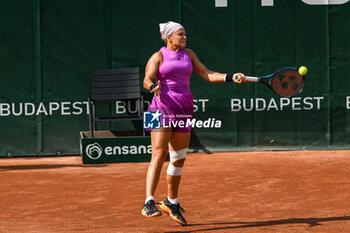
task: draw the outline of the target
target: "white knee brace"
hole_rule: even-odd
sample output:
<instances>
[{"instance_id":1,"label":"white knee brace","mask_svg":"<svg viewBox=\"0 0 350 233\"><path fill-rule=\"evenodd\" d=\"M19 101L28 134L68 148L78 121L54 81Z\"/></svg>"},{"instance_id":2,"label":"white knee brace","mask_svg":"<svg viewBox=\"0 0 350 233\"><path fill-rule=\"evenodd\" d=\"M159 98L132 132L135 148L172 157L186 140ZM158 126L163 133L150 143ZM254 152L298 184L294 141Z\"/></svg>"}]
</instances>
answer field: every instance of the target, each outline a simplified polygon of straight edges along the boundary
<instances>
[{"instance_id":1,"label":"white knee brace","mask_svg":"<svg viewBox=\"0 0 350 233\"><path fill-rule=\"evenodd\" d=\"M189 148L185 148L177 151L169 151L170 162L167 169L167 174L168 174L172 176L181 176L183 167L177 167L172 164L172 162L173 162L186 158L187 149Z\"/></svg>"},{"instance_id":2,"label":"white knee brace","mask_svg":"<svg viewBox=\"0 0 350 233\"><path fill-rule=\"evenodd\" d=\"M167 169L167 174L171 175L172 176L181 176L183 167L176 167L170 162Z\"/></svg>"},{"instance_id":3,"label":"white knee brace","mask_svg":"<svg viewBox=\"0 0 350 233\"><path fill-rule=\"evenodd\" d=\"M186 158L186 155L188 148L186 148L176 151L169 151L169 153L170 161L173 162Z\"/></svg>"}]
</instances>

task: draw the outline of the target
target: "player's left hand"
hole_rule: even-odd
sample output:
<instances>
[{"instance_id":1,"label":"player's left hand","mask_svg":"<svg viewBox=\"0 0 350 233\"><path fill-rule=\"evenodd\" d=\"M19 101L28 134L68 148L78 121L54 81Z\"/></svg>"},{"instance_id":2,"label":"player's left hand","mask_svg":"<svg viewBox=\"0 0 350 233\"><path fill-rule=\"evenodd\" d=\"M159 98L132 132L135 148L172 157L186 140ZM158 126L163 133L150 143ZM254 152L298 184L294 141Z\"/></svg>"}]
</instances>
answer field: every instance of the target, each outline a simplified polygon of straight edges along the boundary
<instances>
[{"instance_id":1,"label":"player's left hand","mask_svg":"<svg viewBox=\"0 0 350 233\"><path fill-rule=\"evenodd\" d=\"M239 84L249 82L245 79L245 75L242 73L235 73L233 76L233 80L234 82Z\"/></svg>"}]
</instances>

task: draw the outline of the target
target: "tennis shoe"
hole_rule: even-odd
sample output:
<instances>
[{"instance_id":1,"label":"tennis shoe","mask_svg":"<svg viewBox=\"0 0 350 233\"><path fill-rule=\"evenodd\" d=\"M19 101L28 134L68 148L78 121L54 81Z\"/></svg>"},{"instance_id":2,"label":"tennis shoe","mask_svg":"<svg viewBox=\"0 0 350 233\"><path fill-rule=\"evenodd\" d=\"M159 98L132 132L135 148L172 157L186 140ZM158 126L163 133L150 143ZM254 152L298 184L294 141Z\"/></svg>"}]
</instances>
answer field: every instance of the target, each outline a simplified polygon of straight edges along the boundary
<instances>
[{"instance_id":1,"label":"tennis shoe","mask_svg":"<svg viewBox=\"0 0 350 233\"><path fill-rule=\"evenodd\" d=\"M144 206L142 210L142 215L148 217L154 217L162 215L162 212L155 206L156 202L155 204L154 200L150 200L145 204L144 205Z\"/></svg>"},{"instance_id":2,"label":"tennis shoe","mask_svg":"<svg viewBox=\"0 0 350 233\"><path fill-rule=\"evenodd\" d=\"M159 203L159 205L160 209L167 213L171 218L183 226L187 225L187 221L185 219L182 215L181 212L183 213L186 211L180 206L179 202L178 204L171 204L168 199L165 200Z\"/></svg>"}]
</instances>

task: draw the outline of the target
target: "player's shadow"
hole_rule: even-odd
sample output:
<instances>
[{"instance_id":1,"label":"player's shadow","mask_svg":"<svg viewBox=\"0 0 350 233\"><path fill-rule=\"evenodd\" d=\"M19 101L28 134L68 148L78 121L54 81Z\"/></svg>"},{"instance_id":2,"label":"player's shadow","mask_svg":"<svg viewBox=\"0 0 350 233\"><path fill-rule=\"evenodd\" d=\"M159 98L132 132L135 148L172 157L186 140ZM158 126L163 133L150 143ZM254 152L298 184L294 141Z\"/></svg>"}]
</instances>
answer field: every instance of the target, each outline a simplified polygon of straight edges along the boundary
<instances>
[{"instance_id":1,"label":"player's shadow","mask_svg":"<svg viewBox=\"0 0 350 233\"><path fill-rule=\"evenodd\" d=\"M71 164L41 164L39 165L14 165L0 166L0 171L4 171L21 170L33 170L50 169L54 169L70 167L83 168L88 167L86 168L93 167L105 167L108 165L99 165L101 164L95 165L91 165L85 166L87 165Z\"/></svg>"},{"instance_id":2,"label":"player's shadow","mask_svg":"<svg viewBox=\"0 0 350 233\"><path fill-rule=\"evenodd\" d=\"M200 232L220 230L238 229L245 228L249 228L267 226L285 225L290 224L306 224L310 227L321 225L322 222L339 221L350 221L350 216L343 216L342 217L338 217L316 218L294 218L275 220L268 221L250 222L222 222L218 223L192 224L187 225L188 227L199 226L207 226L207 228L198 229L192 230L174 231L170 231L166 233L183 233Z\"/></svg>"},{"instance_id":3,"label":"player's shadow","mask_svg":"<svg viewBox=\"0 0 350 233\"><path fill-rule=\"evenodd\" d=\"M200 151L202 151L207 154L211 154L213 153L209 150L202 144L194 131L194 129L193 128L191 132L190 145L190 149L192 149L194 153L196 153Z\"/></svg>"}]
</instances>

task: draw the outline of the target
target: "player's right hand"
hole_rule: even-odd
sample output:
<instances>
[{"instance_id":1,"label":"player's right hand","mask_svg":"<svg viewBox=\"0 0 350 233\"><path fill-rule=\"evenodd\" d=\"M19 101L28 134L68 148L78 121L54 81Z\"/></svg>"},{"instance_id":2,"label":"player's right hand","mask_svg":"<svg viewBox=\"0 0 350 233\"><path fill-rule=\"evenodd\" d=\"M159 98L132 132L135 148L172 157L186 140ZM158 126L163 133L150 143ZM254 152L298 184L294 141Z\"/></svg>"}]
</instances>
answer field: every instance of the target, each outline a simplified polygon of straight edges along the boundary
<instances>
[{"instance_id":1,"label":"player's right hand","mask_svg":"<svg viewBox=\"0 0 350 233\"><path fill-rule=\"evenodd\" d=\"M161 84L159 79L157 85L151 92L151 93L155 93L154 94L158 99L161 103L160 95L161 93Z\"/></svg>"}]
</instances>

